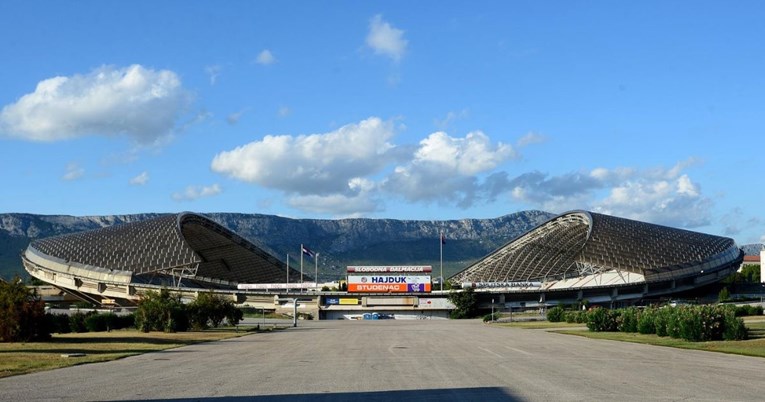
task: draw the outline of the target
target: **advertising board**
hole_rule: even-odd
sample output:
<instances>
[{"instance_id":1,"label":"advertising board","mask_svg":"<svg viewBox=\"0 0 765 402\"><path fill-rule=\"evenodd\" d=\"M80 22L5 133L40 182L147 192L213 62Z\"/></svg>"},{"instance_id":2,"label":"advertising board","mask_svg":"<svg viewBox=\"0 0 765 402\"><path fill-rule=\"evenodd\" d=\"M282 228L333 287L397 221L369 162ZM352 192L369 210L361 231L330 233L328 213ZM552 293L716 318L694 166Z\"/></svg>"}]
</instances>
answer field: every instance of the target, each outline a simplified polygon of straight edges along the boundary
<instances>
[{"instance_id":1,"label":"advertising board","mask_svg":"<svg viewBox=\"0 0 765 402\"><path fill-rule=\"evenodd\" d=\"M385 293L390 292L394 293L415 292L430 292L431 288L430 275L348 275L348 292L380 292Z\"/></svg>"},{"instance_id":2,"label":"advertising board","mask_svg":"<svg viewBox=\"0 0 765 402\"><path fill-rule=\"evenodd\" d=\"M347 273L427 273L432 272L432 266L347 266Z\"/></svg>"}]
</instances>

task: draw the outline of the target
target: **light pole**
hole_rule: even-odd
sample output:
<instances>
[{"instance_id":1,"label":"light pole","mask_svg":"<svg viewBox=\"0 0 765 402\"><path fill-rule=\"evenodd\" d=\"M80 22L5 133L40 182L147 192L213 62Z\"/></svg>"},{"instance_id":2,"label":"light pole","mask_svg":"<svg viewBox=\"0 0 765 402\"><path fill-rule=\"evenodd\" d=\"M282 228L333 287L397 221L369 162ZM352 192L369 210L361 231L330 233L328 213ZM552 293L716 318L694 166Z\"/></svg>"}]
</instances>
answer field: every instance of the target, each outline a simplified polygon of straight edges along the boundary
<instances>
[{"instance_id":1,"label":"light pole","mask_svg":"<svg viewBox=\"0 0 765 402\"><path fill-rule=\"evenodd\" d=\"M297 327L297 316L298 312L297 311L297 306L298 300L299 299L295 298L293 300L293 327Z\"/></svg>"},{"instance_id":2,"label":"light pole","mask_svg":"<svg viewBox=\"0 0 765 402\"><path fill-rule=\"evenodd\" d=\"M493 322L495 321L494 312L494 298L492 298L491 303L491 321Z\"/></svg>"}]
</instances>

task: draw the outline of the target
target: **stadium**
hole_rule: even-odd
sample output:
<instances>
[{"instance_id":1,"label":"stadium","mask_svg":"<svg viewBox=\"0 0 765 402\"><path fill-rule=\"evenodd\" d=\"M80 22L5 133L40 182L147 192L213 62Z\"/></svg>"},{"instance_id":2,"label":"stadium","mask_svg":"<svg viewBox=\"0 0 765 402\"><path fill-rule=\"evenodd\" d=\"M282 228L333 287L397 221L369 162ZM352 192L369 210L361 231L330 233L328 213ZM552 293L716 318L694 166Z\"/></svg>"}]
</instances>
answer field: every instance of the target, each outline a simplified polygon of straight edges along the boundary
<instances>
[{"instance_id":1,"label":"stadium","mask_svg":"<svg viewBox=\"0 0 765 402\"><path fill-rule=\"evenodd\" d=\"M212 291L245 305L286 311L298 306L318 318L346 318L372 311L403 318L446 317L453 306L446 300L450 291L357 294L342 292L304 291L297 294L277 285L313 280L228 229L199 214L185 212L105 228L37 240L30 244L21 257L29 274L78 297L102 305L133 306L147 290L170 288L189 301L200 292ZM737 270L745 255L732 239L584 211L572 211L557 216L516 238L448 279L454 287L475 288L481 308L528 309L583 302L612 306L630 305L657 298L684 294L720 281Z\"/></svg>"}]
</instances>

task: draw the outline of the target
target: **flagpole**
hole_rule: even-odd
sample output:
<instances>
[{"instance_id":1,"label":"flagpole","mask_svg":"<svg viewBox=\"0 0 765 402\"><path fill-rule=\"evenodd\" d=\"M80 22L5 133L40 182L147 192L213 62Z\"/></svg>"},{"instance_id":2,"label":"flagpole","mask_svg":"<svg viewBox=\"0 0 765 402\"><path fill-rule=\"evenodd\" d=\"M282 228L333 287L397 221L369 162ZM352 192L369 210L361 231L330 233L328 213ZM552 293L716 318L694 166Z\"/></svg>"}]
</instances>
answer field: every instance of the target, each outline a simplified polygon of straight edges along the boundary
<instances>
[{"instance_id":1,"label":"flagpole","mask_svg":"<svg viewBox=\"0 0 765 402\"><path fill-rule=\"evenodd\" d=\"M318 277L318 263L319 253L317 252L314 257L315 261L315 280L317 290L319 288Z\"/></svg>"},{"instance_id":2,"label":"flagpole","mask_svg":"<svg viewBox=\"0 0 765 402\"><path fill-rule=\"evenodd\" d=\"M301 270L300 277L301 287L303 283L303 249L303 244L301 244L300 257L300 268Z\"/></svg>"},{"instance_id":3,"label":"flagpole","mask_svg":"<svg viewBox=\"0 0 765 402\"><path fill-rule=\"evenodd\" d=\"M289 255L287 252L287 262L286 269L287 273L286 284L289 285L289 276L290 272L289 261ZM287 286L286 290L288 293L289 287L289 286Z\"/></svg>"},{"instance_id":4,"label":"flagpole","mask_svg":"<svg viewBox=\"0 0 765 402\"><path fill-rule=\"evenodd\" d=\"M440 249L440 278L439 282L440 286L440 290L443 291L443 280L444 282L443 273L443 253L444 235L442 230L440 233L439 239Z\"/></svg>"}]
</instances>

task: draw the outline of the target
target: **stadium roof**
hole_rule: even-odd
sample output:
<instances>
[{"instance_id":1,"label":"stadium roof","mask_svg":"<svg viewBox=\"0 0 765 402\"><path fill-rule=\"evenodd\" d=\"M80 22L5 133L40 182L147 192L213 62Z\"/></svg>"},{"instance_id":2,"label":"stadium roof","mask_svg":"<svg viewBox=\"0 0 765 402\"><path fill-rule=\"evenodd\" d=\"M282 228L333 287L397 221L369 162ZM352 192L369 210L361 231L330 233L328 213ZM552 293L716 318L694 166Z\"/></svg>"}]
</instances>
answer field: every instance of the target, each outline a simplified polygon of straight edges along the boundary
<instances>
[{"instance_id":1,"label":"stadium roof","mask_svg":"<svg viewBox=\"0 0 765 402\"><path fill-rule=\"evenodd\" d=\"M287 278L284 264L257 246L207 218L197 214L185 213L165 215L142 221L37 240L28 247L25 257L40 266L71 270L73 266L80 275L107 277L117 282L125 281L150 283L158 276L186 278L197 284L212 284L230 286L240 283L263 283L282 282ZM291 270L290 281L297 281L301 277L295 270Z\"/></svg>"},{"instance_id":2,"label":"stadium roof","mask_svg":"<svg viewBox=\"0 0 765 402\"><path fill-rule=\"evenodd\" d=\"M732 239L584 211L573 211L557 216L507 243L497 250L450 278L451 282L500 282L523 281L550 281L608 272L641 274L649 282L673 279L713 272L724 268L741 259L743 253Z\"/></svg>"}]
</instances>

